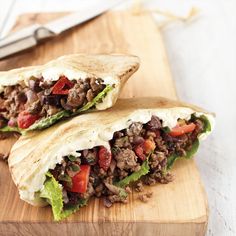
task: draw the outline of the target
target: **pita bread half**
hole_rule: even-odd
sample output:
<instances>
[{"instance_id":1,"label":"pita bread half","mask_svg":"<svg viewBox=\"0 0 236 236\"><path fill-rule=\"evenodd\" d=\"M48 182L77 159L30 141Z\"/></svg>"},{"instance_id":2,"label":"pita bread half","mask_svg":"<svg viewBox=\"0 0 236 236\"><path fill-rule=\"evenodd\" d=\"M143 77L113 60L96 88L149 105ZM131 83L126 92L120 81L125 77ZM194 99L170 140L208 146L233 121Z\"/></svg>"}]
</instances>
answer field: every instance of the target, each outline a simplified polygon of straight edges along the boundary
<instances>
[{"instance_id":1,"label":"pita bread half","mask_svg":"<svg viewBox=\"0 0 236 236\"><path fill-rule=\"evenodd\" d=\"M39 205L43 204L42 200L38 198L36 193L42 189L45 179L45 175L49 169L54 169L57 163L62 162L62 157L74 153L79 150L88 149L102 145L110 149L108 141L112 139L114 132L128 127L133 122L139 122L146 123L150 120L152 115L158 116L162 121L164 126L171 128L175 126L178 118L189 119L193 113L197 116L205 115L208 119L212 127L214 126L214 115L205 111L200 108L184 103L163 98L139 98L137 99L120 99L115 106L107 110L96 113L90 113L75 117L65 122L61 122L41 132L35 131L21 137L15 144L12 149L9 159L9 166L13 179L19 190L22 199L34 205ZM209 133L204 133L200 138L206 137Z\"/></svg>"}]
</instances>

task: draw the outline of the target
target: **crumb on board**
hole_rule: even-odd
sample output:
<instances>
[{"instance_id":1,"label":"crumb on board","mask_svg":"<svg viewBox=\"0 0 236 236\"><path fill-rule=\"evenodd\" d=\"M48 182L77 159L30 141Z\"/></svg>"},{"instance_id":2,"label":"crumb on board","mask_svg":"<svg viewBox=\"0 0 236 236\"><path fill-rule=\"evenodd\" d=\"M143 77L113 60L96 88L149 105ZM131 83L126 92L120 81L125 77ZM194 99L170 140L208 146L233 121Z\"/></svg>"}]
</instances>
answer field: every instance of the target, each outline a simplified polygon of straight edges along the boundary
<instances>
[{"instance_id":1,"label":"crumb on board","mask_svg":"<svg viewBox=\"0 0 236 236\"><path fill-rule=\"evenodd\" d=\"M143 192L144 188L143 183L140 181L139 180L136 184L135 189L135 191L139 192Z\"/></svg>"},{"instance_id":2,"label":"crumb on board","mask_svg":"<svg viewBox=\"0 0 236 236\"><path fill-rule=\"evenodd\" d=\"M143 202L148 202L148 200L152 197L153 193L154 192L149 191L141 194L139 194L138 199L142 201Z\"/></svg>"}]
</instances>

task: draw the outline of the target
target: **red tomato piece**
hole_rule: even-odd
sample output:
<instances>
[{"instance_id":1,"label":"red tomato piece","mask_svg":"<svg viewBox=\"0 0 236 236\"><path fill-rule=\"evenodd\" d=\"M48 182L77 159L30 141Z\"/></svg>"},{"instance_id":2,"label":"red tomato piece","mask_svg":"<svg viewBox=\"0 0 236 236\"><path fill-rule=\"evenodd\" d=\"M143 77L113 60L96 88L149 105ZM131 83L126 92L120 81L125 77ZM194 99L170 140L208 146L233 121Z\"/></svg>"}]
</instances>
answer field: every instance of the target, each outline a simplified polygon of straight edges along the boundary
<instances>
[{"instance_id":1,"label":"red tomato piece","mask_svg":"<svg viewBox=\"0 0 236 236\"><path fill-rule=\"evenodd\" d=\"M24 111L20 112L17 119L17 123L19 128L25 129L29 127L33 124L36 123L34 122L40 118L40 116L38 115L33 115L27 112L27 111Z\"/></svg>"},{"instance_id":2,"label":"red tomato piece","mask_svg":"<svg viewBox=\"0 0 236 236\"><path fill-rule=\"evenodd\" d=\"M52 92L52 94L61 95L67 95L69 93L69 89L71 89L74 85L73 83L64 76L62 76L56 83L53 87Z\"/></svg>"},{"instance_id":3,"label":"red tomato piece","mask_svg":"<svg viewBox=\"0 0 236 236\"><path fill-rule=\"evenodd\" d=\"M147 154L155 150L156 147L155 142L149 139L146 139L143 144L144 150L146 154L147 152Z\"/></svg>"},{"instance_id":4,"label":"red tomato piece","mask_svg":"<svg viewBox=\"0 0 236 236\"><path fill-rule=\"evenodd\" d=\"M72 179L72 188L69 190L72 192L81 193L85 193L87 191L88 181L89 183L90 166L88 165L82 165L80 166L80 170Z\"/></svg>"},{"instance_id":5,"label":"red tomato piece","mask_svg":"<svg viewBox=\"0 0 236 236\"><path fill-rule=\"evenodd\" d=\"M141 160L145 160L147 155L148 154L153 151L154 151L156 147L155 142L149 139L146 139L143 143L135 147L134 150L136 154Z\"/></svg>"},{"instance_id":6,"label":"red tomato piece","mask_svg":"<svg viewBox=\"0 0 236 236\"><path fill-rule=\"evenodd\" d=\"M186 124L181 126L177 126L173 128L169 134L173 137L176 137L184 134L187 133L194 131L194 130L196 126L194 123L189 123L191 124Z\"/></svg>"},{"instance_id":7,"label":"red tomato piece","mask_svg":"<svg viewBox=\"0 0 236 236\"><path fill-rule=\"evenodd\" d=\"M99 160L98 161L100 168L105 169L103 170L107 171L111 163L112 156L111 152L110 152L103 146L101 146L98 153Z\"/></svg>"}]
</instances>

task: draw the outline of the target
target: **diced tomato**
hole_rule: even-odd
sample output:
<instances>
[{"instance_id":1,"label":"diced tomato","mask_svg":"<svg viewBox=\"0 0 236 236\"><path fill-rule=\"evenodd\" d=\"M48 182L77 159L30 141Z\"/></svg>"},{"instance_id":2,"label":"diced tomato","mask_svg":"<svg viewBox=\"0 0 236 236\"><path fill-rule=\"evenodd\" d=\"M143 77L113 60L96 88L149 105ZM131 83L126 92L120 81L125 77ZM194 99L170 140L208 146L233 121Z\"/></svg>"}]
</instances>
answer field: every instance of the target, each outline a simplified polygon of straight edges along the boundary
<instances>
[{"instance_id":1,"label":"diced tomato","mask_svg":"<svg viewBox=\"0 0 236 236\"><path fill-rule=\"evenodd\" d=\"M155 142L149 139L146 139L143 144L144 150L146 154L147 152L147 154L155 150L156 147Z\"/></svg>"},{"instance_id":2,"label":"diced tomato","mask_svg":"<svg viewBox=\"0 0 236 236\"><path fill-rule=\"evenodd\" d=\"M17 123L19 128L25 129L29 127L33 124L36 123L34 122L40 118L40 116L38 115L33 115L27 112L27 111L24 111L20 112L17 119Z\"/></svg>"},{"instance_id":3,"label":"diced tomato","mask_svg":"<svg viewBox=\"0 0 236 236\"><path fill-rule=\"evenodd\" d=\"M194 130L196 126L194 123L189 123L191 124L187 124L180 126L179 125L173 128L169 134L173 137L176 137L184 134L187 133L194 131Z\"/></svg>"},{"instance_id":4,"label":"diced tomato","mask_svg":"<svg viewBox=\"0 0 236 236\"><path fill-rule=\"evenodd\" d=\"M141 160L145 160L147 155L148 154L153 151L154 151L156 147L155 142L149 139L146 139L143 143L135 147L134 150L136 154Z\"/></svg>"},{"instance_id":5,"label":"diced tomato","mask_svg":"<svg viewBox=\"0 0 236 236\"><path fill-rule=\"evenodd\" d=\"M72 192L81 193L85 193L87 191L88 181L89 183L90 166L88 165L82 165L80 166L80 170L72 179L72 188L69 190Z\"/></svg>"},{"instance_id":6,"label":"diced tomato","mask_svg":"<svg viewBox=\"0 0 236 236\"><path fill-rule=\"evenodd\" d=\"M145 160L146 158L145 154L144 153L143 145L142 144L137 146L136 146L134 150L136 154L141 160Z\"/></svg>"},{"instance_id":7,"label":"diced tomato","mask_svg":"<svg viewBox=\"0 0 236 236\"><path fill-rule=\"evenodd\" d=\"M69 89L71 89L74 85L73 83L64 76L62 76L56 83L53 87L52 92L52 94L63 95L67 95L69 93Z\"/></svg>"},{"instance_id":8,"label":"diced tomato","mask_svg":"<svg viewBox=\"0 0 236 236\"><path fill-rule=\"evenodd\" d=\"M111 152L110 152L103 146L101 146L98 153L99 158L98 162L100 167L101 168L106 171L107 171L111 163L112 156Z\"/></svg>"}]
</instances>

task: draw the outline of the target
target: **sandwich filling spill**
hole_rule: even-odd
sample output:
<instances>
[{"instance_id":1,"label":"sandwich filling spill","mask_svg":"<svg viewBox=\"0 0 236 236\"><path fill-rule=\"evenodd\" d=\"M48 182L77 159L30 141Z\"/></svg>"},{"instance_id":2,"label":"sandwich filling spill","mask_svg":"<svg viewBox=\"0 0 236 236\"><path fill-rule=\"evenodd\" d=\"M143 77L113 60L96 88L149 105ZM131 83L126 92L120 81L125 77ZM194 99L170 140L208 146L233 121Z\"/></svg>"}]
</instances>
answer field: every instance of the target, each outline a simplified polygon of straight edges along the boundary
<instances>
[{"instance_id":1,"label":"sandwich filling spill","mask_svg":"<svg viewBox=\"0 0 236 236\"><path fill-rule=\"evenodd\" d=\"M0 131L15 131L41 129L46 128L64 117L68 117L74 115L92 108L98 103L101 102L108 92L112 89L112 85L105 85L103 80L100 78L88 78L84 80L70 80L64 76L61 76L58 81L47 81L42 78L31 77L28 83L28 86L19 85L9 86L5 86L3 90L0 94Z\"/></svg>"},{"instance_id":2,"label":"sandwich filling spill","mask_svg":"<svg viewBox=\"0 0 236 236\"><path fill-rule=\"evenodd\" d=\"M139 122L134 122L126 129L121 130L114 133L113 138L109 141L110 151L103 146L99 146L89 149L77 151L77 155L72 155L64 156L62 162L46 174L46 180L43 188L38 195L47 201L52 207L55 220L61 220L74 212L87 203L88 199L92 196L104 198L104 205L109 207L116 202L127 202L128 194L130 190L128 186L132 183L135 187L137 191L142 191L144 185L153 185L157 183L161 183L165 184L173 180L172 176L169 171L177 158L191 158L197 151L199 144L198 136L212 130L209 121L204 115L197 117L193 114L189 120L179 119L175 127L171 129L162 126L163 121L156 116L152 116L150 121L144 124Z\"/></svg>"}]
</instances>

